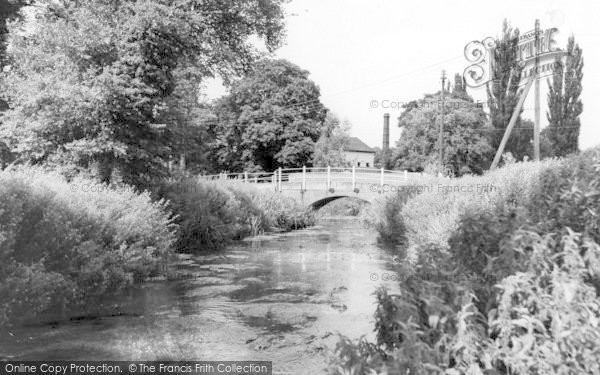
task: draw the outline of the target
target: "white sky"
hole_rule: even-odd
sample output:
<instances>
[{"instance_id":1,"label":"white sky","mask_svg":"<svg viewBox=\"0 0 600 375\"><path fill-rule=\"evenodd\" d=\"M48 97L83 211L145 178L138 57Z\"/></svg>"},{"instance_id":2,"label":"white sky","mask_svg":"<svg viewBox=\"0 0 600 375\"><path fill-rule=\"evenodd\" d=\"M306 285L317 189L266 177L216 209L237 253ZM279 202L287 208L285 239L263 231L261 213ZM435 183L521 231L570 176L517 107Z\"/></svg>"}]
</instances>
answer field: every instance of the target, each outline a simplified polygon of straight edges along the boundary
<instances>
[{"instance_id":1,"label":"white sky","mask_svg":"<svg viewBox=\"0 0 600 375\"><path fill-rule=\"evenodd\" d=\"M560 47L565 47L567 37L572 33L583 50L585 64L582 99L584 106L580 144L582 149L600 144L600 106L595 104L595 98L600 98L600 71L596 67L600 67L600 33L597 28L600 11L600 2L593 0L496 0L492 1L458 0L401 1L397 0L293 0L287 6L287 44L276 52L276 57L285 58L311 72L310 78L320 86L323 103L340 117L352 122L352 133L371 146L381 146L383 113L390 112L390 142L393 146L401 134L395 123L400 111L396 108L381 108L384 100L391 102L406 102L439 90L441 70L445 69L449 78L453 81L454 73L461 73L469 64L463 55L464 45L473 40L499 36L504 17L523 32L532 30L536 18L540 19L542 29L554 26L560 31L556 38ZM533 118L533 88L526 102L523 117ZM546 84L542 82L542 127L546 126ZM215 97L224 92L216 84L209 84L208 97ZM485 100L485 89L468 89L475 99ZM376 109L370 106L374 99L380 103Z\"/></svg>"}]
</instances>

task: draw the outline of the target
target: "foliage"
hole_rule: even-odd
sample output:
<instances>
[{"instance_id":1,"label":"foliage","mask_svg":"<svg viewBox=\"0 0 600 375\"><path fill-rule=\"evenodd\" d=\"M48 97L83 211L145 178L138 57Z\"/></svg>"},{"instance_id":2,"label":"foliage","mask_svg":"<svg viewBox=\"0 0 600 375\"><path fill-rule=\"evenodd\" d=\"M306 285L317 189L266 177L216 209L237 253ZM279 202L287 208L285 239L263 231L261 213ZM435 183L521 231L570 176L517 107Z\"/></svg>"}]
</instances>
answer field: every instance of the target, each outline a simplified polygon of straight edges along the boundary
<instances>
[{"instance_id":1,"label":"foliage","mask_svg":"<svg viewBox=\"0 0 600 375\"><path fill-rule=\"evenodd\" d=\"M184 177L165 181L155 191L156 196L169 201L169 208L176 214L175 221L179 227L175 247L177 251L189 253L221 249L232 241L251 235L261 234L267 231L287 231L315 224L313 215L301 207L293 198L283 197L279 193L251 187L239 182L223 182L219 183Z\"/></svg>"},{"instance_id":2,"label":"foliage","mask_svg":"<svg viewBox=\"0 0 600 375\"><path fill-rule=\"evenodd\" d=\"M520 34L518 29L513 29L506 20L504 20L501 38L496 40L496 45L493 51L493 68L491 73L494 79L487 91L488 103L490 110L490 118L494 131L490 133L489 139L492 149L497 150L500 144L507 126L519 100L520 93L519 84L523 68L517 61L517 48ZM505 152L511 152L518 160L522 160L524 156L532 157L531 141L533 137L533 130L529 128L530 123L523 123L520 116L515 123L515 127L505 147Z\"/></svg>"},{"instance_id":3,"label":"foliage","mask_svg":"<svg viewBox=\"0 0 600 375\"><path fill-rule=\"evenodd\" d=\"M34 5L35 17L26 17L10 27L8 56L11 67L3 78L4 94L10 105L2 121L0 133L22 162L65 164L93 170L100 181L108 182L118 177L126 183L144 187L151 179L165 174L165 163L172 151L180 152L179 144L166 141L168 134L186 136L178 131L178 120L189 115L172 116L180 107L174 106L171 97L183 78L179 71L184 68L193 74L193 83L218 74L228 80L246 70L259 56L248 37L252 35L263 39L268 49L272 50L280 44L283 34L283 12L280 0L206 1L181 0L172 2L145 0L118 2L105 0L59 1L36 0ZM156 124L165 124L164 130L157 129Z\"/></svg>"},{"instance_id":4,"label":"foliage","mask_svg":"<svg viewBox=\"0 0 600 375\"><path fill-rule=\"evenodd\" d=\"M565 160L552 160L541 163L514 163L481 177L463 177L452 184L489 183L499 187L484 198L475 200L466 192L445 194L422 193L414 195L401 208L402 227L416 253L400 264L400 294L390 294L383 288L376 291L377 305L375 316L376 343L344 343L343 348L354 353L378 353L378 360L352 364L356 368L366 368L373 373L462 374L553 374L600 373L597 359L600 354L600 250L597 212L600 205L600 150L596 149ZM411 237L412 227L434 232L426 223L442 216L453 222L453 229L444 231L445 241L427 242L433 236ZM453 179L437 179L444 184ZM339 367L350 368L333 360Z\"/></svg>"},{"instance_id":5,"label":"foliage","mask_svg":"<svg viewBox=\"0 0 600 375\"><path fill-rule=\"evenodd\" d=\"M576 44L573 35L568 39L567 48L566 65L559 61L555 62L559 67L551 81L548 80L549 91L548 96L548 110L547 115L548 121L547 136L551 146L553 156L564 156L579 151L578 142L580 130L580 121L579 117L583 111L583 106L580 96L582 91L583 67L582 49Z\"/></svg>"},{"instance_id":6,"label":"foliage","mask_svg":"<svg viewBox=\"0 0 600 375\"><path fill-rule=\"evenodd\" d=\"M533 232L519 233L513 246L515 251L520 253L531 252L530 259L524 272L517 272L501 281L499 286L500 292L498 309L490 313L490 329L496 337L490 351L494 358L516 374L599 374L600 370L598 359L600 355L600 299L596 291L586 281L590 274L600 274L600 247L594 242L570 231L558 242L551 235L539 236Z\"/></svg>"},{"instance_id":7,"label":"foliage","mask_svg":"<svg viewBox=\"0 0 600 375\"><path fill-rule=\"evenodd\" d=\"M486 130L486 116L482 108L478 108L470 99L451 98L444 113L444 166L457 176L470 173L481 174L488 166L492 150L488 144L484 130ZM435 163L439 164L439 129L441 118L441 103L439 95L428 95L415 107L408 107L399 118L399 126L403 129L401 138L397 143L394 157L397 168L415 171L423 171L427 165Z\"/></svg>"},{"instance_id":8,"label":"foliage","mask_svg":"<svg viewBox=\"0 0 600 375\"><path fill-rule=\"evenodd\" d=\"M547 169L541 174L539 182L532 191L526 206L533 220L538 223L543 232L555 232L565 235L567 227L589 237L597 243L600 243L600 174L600 149L596 148L562 161L557 167Z\"/></svg>"},{"instance_id":9,"label":"foliage","mask_svg":"<svg viewBox=\"0 0 600 375\"><path fill-rule=\"evenodd\" d=\"M312 163L313 167L323 167L332 166L347 167L351 165L346 159L344 150L347 146L350 138L350 123L346 120L342 122L330 112L328 112L323 126L324 130L315 145Z\"/></svg>"},{"instance_id":10,"label":"foliage","mask_svg":"<svg viewBox=\"0 0 600 375\"><path fill-rule=\"evenodd\" d=\"M166 182L157 191L157 196L168 201L170 210L176 214L175 221L178 225L178 234L175 246L176 250L182 252L195 252L205 249L218 249L223 247L232 239L236 237L235 221L236 217L227 205L229 198L228 194L214 184L206 183L199 183L192 178Z\"/></svg>"},{"instance_id":11,"label":"foliage","mask_svg":"<svg viewBox=\"0 0 600 375\"><path fill-rule=\"evenodd\" d=\"M0 172L0 300L5 301L0 309L0 324L14 318L29 318L36 314L50 309L60 311L108 292L115 292L133 283L163 272L174 241L174 226L163 202L152 202L148 194L137 194L130 188L113 188L80 178L67 182L57 175L34 169Z\"/></svg>"},{"instance_id":12,"label":"foliage","mask_svg":"<svg viewBox=\"0 0 600 375\"><path fill-rule=\"evenodd\" d=\"M376 209L377 220L373 224L379 235L379 241L387 245L395 246L403 250L407 245L406 230L401 212L409 197L409 195L402 192L397 193L387 197L380 203Z\"/></svg>"},{"instance_id":13,"label":"foliage","mask_svg":"<svg viewBox=\"0 0 600 375\"><path fill-rule=\"evenodd\" d=\"M285 60L263 60L258 62L250 74L233 84L230 89L230 94L222 98L217 104L216 112L219 119L213 130L216 140L213 145L215 164L224 170L255 170L272 171L280 167L300 167L304 165L310 166L313 156L315 143L321 135L321 129L327 111L320 101L320 94L318 86L308 78L308 72Z\"/></svg>"}]
</instances>

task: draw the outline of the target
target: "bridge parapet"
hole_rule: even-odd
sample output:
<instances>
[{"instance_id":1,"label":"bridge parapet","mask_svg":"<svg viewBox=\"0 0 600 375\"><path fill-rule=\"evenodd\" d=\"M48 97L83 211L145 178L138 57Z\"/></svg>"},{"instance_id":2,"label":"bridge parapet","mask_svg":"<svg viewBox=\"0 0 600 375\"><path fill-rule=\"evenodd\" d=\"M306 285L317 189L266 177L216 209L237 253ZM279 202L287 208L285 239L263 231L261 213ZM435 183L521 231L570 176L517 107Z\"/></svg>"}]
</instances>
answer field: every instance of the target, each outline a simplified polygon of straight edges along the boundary
<instances>
[{"instance_id":1,"label":"bridge parapet","mask_svg":"<svg viewBox=\"0 0 600 375\"><path fill-rule=\"evenodd\" d=\"M236 180L246 183L252 183L265 188L271 188L281 193L299 200L306 206L314 206L344 197L355 197L366 201L372 202L382 195L392 191L383 189L384 185L397 186L407 185L424 179L424 174L405 171L396 171L372 168L321 167L297 168L279 169L271 173L259 172L248 172L202 176L197 177L206 180Z\"/></svg>"}]
</instances>

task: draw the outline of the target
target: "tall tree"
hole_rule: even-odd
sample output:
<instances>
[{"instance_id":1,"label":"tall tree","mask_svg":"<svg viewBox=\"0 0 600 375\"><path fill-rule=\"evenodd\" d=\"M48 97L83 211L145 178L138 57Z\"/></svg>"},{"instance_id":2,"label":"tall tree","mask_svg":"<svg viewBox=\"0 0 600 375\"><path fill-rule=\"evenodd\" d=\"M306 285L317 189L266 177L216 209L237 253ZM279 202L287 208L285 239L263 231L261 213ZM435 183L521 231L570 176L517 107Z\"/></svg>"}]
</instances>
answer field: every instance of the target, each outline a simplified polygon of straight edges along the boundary
<instances>
[{"instance_id":1,"label":"tall tree","mask_svg":"<svg viewBox=\"0 0 600 375\"><path fill-rule=\"evenodd\" d=\"M471 100L463 99L459 96L450 95L447 99L452 100L452 105L446 108L444 116L444 166L455 175L461 175L467 173L481 174L489 165L492 150L486 137L486 133L491 129L486 127L487 119L486 113ZM399 125L402 129L401 139L397 142L394 158L397 168L415 171L423 171L429 165L438 164L439 152L439 128L442 112L438 104L440 97L439 93L434 95L428 95L416 105L412 104L406 108L399 118Z\"/></svg>"},{"instance_id":2,"label":"tall tree","mask_svg":"<svg viewBox=\"0 0 600 375\"><path fill-rule=\"evenodd\" d=\"M350 138L350 131L351 125L347 120L341 121L332 113L328 112L323 126L324 130L315 145L315 149L313 157L313 166L317 167L336 166L349 166L350 164L346 159L344 149L348 145Z\"/></svg>"},{"instance_id":3,"label":"tall tree","mask_svg":"<svg viewBox=\"0 0 600 375\"><path fill-rule=\"evenodd\" d=\"M458 97L463 99L467 99L470 97L469 96L466 90L466 83L464 79L460 74L456 73L454 77L454 84L452 88L452 94L456 97Z\"/></svg>"},{"instance_id":4,"label":"tall tree","mask_svg":"<svg viewBox=\"0 0 600 375\"><path fill-rule=\"evenodd\" d=\"M218 74L228 80L245 72L259 56L250 37L259 35L271 51L278 47L283 37L283 19L282 0L183 0L173 1L151 0L122 1L102 0L80 0L76 2L64 0L36 0L37 16L23 20L9 31L11 70L4 75L4 94L10 105L0 129L9 146L23 162L44 163L50 162L92 170L101 181L110 181L115 174L123 176L123 181L141 186L156 176L165 173L166 163L173 150L164 133L175 127L171 97L178 86L179 70L183 67L192 69L194 82Z\"/></svg>"},{"instance_id":5,"label":"tall tree","mask_svg":"<svg viewBox=\"0 0 600 375\"><path fill-rule=\"evenodd\" d=\"M581 49L572 35L568 40L566 60L564 65L561 61L557 61L557 68L552 80L548 80L549 89L548 96L548 109L547 113L548 125L546 135L550 144L553 156L564 156L579 151L578 144L580 129L580 121L579 117L583 110L583 106L580 96L582 91L583 67L584 63Z\"/></svg>"},{"instance_id":6,"label":"tall tree","mask_svg":"<svg viewBox=\"0 0 600 375\"><path fill-rule=\"evenodd\" d=\"M497 151L507 126L518 102L521 91L519 85L523 68L517 60L517 50L520 33L518 29L514 29L504 20L501 38L496 40L496 45L493 50L492 73L493 81L487 88L487 92L491 123L495 130L490 133L490 145ZM512 132L503 152L509 152L520 161L524 156L531 157L533 152L532 144L533 132L525 131ZM524 128L519 114L515 127L519 129Z\"/></svg>"},{"instance_id":7,"label":"tall tree","mask_svg":"<svg viewBox=\"0 0 600 375\"><path fill-rule=\"evenodd\" d=\"M271 171L279 167L298 167L311 164L315 143L322 134L322 126L327 111L320 101L320 92L318 86L308 78L309 72L285 60L266 60L260 61L248 76L234 83L230 89L230 94L222 98L217 105L218 123L214 130L216 140L214 144L216 162L222 169L239 170L245 169Z\"/></svg>"}]
</instances>

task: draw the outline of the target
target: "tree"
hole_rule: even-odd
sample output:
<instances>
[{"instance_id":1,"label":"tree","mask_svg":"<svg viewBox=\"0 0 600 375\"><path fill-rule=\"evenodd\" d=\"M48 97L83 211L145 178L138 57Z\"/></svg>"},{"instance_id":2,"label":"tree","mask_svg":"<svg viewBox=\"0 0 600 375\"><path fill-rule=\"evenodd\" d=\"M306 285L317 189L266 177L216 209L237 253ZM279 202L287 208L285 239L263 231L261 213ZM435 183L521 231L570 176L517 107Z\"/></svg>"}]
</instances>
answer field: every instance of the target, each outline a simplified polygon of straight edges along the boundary
<instances>
[{"instance_id":1,"label":"tree","mask_svg":"<svg viewBox=\"0 0 600 375\"><path fill-rule=\"evenodd\" d=\"M454 85L452 89L452 93L454 97L457 97L463 99L468 99L469 97L466 90L466 83L464 79L460 74L456 73L454 77Z\"/></svg>"},{"instance_id":2,"label":"tree","mask_svg":"<svg viewBox=\"0 0 600 375\"><path fill-rule=\"evenodd\" d=\"M461 175L467 173L475 173L480 174L488 167L492 151L487 139L486 115L482 108L478 108L473 101L451 96L447 99L452 100L452 104L446 107L444 118L444 166L455 175ZM438 164L439 156L439 127L441 119L440 94L426 96L417 106L411 105L402 113L399 119L399 125L402 129L402 134L400 139L397 143L394 157L397 168L415 171L423 171L429 164Z\"/></svg>"},{"instance_id":3,"label":"tree","mask_svg":"<svg viewBox=\"0 0 600 375\"><path fill-rule=\"evenodd\" d=\"M343 122L330 112L328 112L323 127L325 129L316 143L314 152L312 165L316 167L337 166L349 166L350 164L346 159L344 150L347 146L350 138L350 130L351 126L349 122L345 120Z\"/></svg>"},{"instance_id":4,"label":"tree","mask_svg":"<svg viewBox=\"0 0 600 375\"><path fill-rule=\"evenodd\" d=\"M5 64L6 36L8 32L7 23L18 16L19 11L22 6L25 5L24 1L18 1L5 1L0 3L0 70L1 72ZM13 161L14 157L6 143L0 140L0 170L5 168L7 164ZM0 113L8 109L7 103L0 97Z\"/></svg>"},{"instance_id":5,"label":"tree","mask_svg":"<svg viewBox=\"0 0 600 375\"><path fill-rule=\"evenodd\" d=\"M308 78L308 72L285 60L261 60L248 76L231 85L230 94L222 98L216 105L218 123L213 130L215 138L214 147L215 163L223 169L271 171L279 167L298 167L311 164L316 143L322 132L321 128L327 111L320 101L320 94L318 86Z\"/></svg>"},{"instance_id":6,"label":"tree","mask_svg":"<svg viewBox=\"0 0 600 375\"><path fill-rule=\"evenodd\" d=\"M580 121L579 117L583 110L583 106L580 96L582 91L583 65L582 51L572 35L567 42L567 53L565 65L560 61L555 62L558 67L552 80L548 80L549 89L547 118L549 122L546 133L553 155L561 157L579 151L578 142L580 130Z\"/></svg>"},{"instance_id":7,"label":"tree","mask_svg":"<svg viewBox=\"0 0 600 375\"><path fill-rule=\"evenodd\" d=\"M4 93L11 107L5 115L0 134L4 135L11 150L17 152L21 161L36 163L54 163L92 171L101 181L108 182L120 174L124 182L142 186L155 177L165 173L167 160L179 146L169 143L177 127L172 96L181 85L179 72L184 68L193 75L193 83L218 74L229 80L247 70L259 55L248 38L253 35L260 36L271 51L279 45L283 36L283 13L280 0L205 1L183 0L172 2L149 0L118 2L106 0L54 1L38 0L36 17L21 21L11 28L9 36L11 69L4 77L5 86Z\"/></svg>"},{"instance_id":8,"label":"tree","mask_svg":"<svg viewBox=\"0 0 600 375\"><path fill-rule=\"evenodd\" d=\"M492 73L493 81L487 88L488 102L490 110L490 119L495 131L490 132L490 145L497 151L507 126L518 102L521 92L519 85L523 68L519 64L517 60L517 50L520 31L509 26L508 22L504 19L502 37L496 41L496 45L492 52L493 56ZM532 144L533 132L524 131L511 133L505 148L503 152L509 152L519 160L525 156L532 157ZM519 114L515 127L519 129L524 128Z\"/></svg>"}]
</instances>

